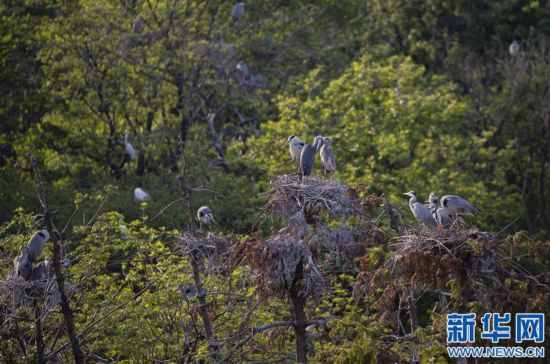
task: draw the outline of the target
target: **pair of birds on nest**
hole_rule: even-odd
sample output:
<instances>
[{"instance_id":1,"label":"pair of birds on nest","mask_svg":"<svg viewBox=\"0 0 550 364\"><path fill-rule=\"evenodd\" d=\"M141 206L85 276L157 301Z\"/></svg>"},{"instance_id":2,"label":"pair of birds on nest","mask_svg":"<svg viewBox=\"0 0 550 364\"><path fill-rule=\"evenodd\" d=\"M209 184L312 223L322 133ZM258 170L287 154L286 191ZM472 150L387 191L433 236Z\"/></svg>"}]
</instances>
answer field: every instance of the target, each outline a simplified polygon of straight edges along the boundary
<instances>
[{"instance_id":1,"label":"pair of birds on nest","mask_svg":"<svg viewBox=\"0 0 550 364\"><path fill-rule=\"evenodd\" d=\"M335 158L334 154L330 146L331 142L330 137L316 136L312 145L303 141L296 135L291 135L283 145L284 146L288 146L292 161L299 163L300 169L301 177L308 176L312 174L316 153L319 152L324 175L331 174L335 171L336 167Z\"/></svg>"},{"instance_id":2,"label":"pair of birds on nest","mask_svg":"<svg viewBox=\"0 0 550 364\"><path fill-rule=\"evenodd\" d=\"M41 229L34 234L26 245L23 245L20 250L20 255L14 259L14 272L16 277L22 277L25 281L34 280L45 280L53 277L54 275L53 263L50 257L45 257L44 261L34 264L37 260L50 236L47 229ZM61 267L66 268L72 263L69 259L65 259L60 262Z\"/></svg>"},{"instance_id":3,"label":"pair of birds on nest","mask_svg":"<svg viewBox=\"0 0 550 364\"><path fill-rule=\"evenodd\" d=\"M464 198L453 195L446 195L439 199L434 192L430 193L427 205L417 202L417 196L414 190L403 194L409 197L409 206L415 218L420 224L431 227L442 226L448 228L454 224L463 222L463 217L467 215L477 215L481 210Z\"/></svg>"}]
</instances>

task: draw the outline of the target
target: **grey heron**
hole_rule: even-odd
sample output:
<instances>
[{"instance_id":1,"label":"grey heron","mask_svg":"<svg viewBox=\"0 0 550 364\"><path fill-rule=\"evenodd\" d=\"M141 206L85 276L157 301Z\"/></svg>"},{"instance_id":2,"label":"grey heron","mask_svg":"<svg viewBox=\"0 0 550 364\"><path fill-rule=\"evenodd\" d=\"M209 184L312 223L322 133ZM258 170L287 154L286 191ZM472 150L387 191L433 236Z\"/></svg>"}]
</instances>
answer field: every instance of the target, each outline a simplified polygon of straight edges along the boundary
<instances>
[{"instance_id":1,"label":"grey heron","mask_svg":"<svg viewBox=\"0 0 550 364\"><path fill-rule=\"evenodd\" d=\"M437 224L435 219L432 215L431 211L427 207L420 203L416 202L417 198L415 191L411 191L403 194L409 197L409 205L412 212L417 221L421 224L426 226L435 227Z\"/></svg>"},{"instance_id":2,"label":"grey heron","mask_svg":"<svg viewBox=\"0 0 550 364\"><path fill-rule=\"evenodd\" d=\"M312 172L314 164L315 156L317 152L323 143L323 136L316 136L314 139L314 143L313 145L306 143L301 152L300 156L300 160L301 182L304 176L310 176Z\"/></svg>"},{"instance_id":3,"label":"grey heron","mask_svg":"<svg viewBox=\"0 0 550 364\"><path fill-rule=\"evenodd\" d=\"M330 137L323 137L323 144L320 149L320 158L323 166L323 170L325 177L327 173L332 174L336 167L334 154L330 146L331 141Z\"/></svg>"},{"instance_id":4,"label":"grey heron","mask_svg":"<svg viewBox=\"0 0 550 364\"><path fill-rule=\"evenodd\" d=\"M287 145L288 145L290 154L291 155L291 159L299 164L301 152L304 146L305 146L305 142L301 140L295 135L291 135L288 139L283 145L283 147Z\"/></svg>"},{"instance_id":5,"label":"grey heron","mask_svg":"<svg viewBox=\"0 0 550 364\"><path fill-rule=\"evenodd\" d=\"M142 31L144 26L144 22L141 16L139 15L137 15L132 26L132 29L134 33L138 33Z\"/></svg>"},{"instance_id":6,"label":"grey heron","mask_svg":"<svg viewBox=\"0 0 550 364\"><path fill-rule=\"evenodd\" d=\"M235 4L232 10L231 15L233 23L237 21L244 13L244 4L243 2L239 2Z\"/></svg>"},{"instance_id":7,"label":"grey heron","mask_svg":"<svg viewBox=\"0 0 550 364\"><path fill-rule=\"evenodd\" d=\"M132 160L137 158L137 153L135 149L128 139L128 132L127 134L126 132L124 141L126 153L129 155Z\"/></svg>"},{"instance_id":8,"label":"grey heron","mask_svg":"<svg viewBox=\"0 0 550 364\"><path fill-rule=\"evenodd\" d=\"M148 193L143 190L142 188L138 187L136 187L134 191L135 196L135 200L138 202L143 202L150 201L151 199Z\"/></svg>"},{"instance_id":9,"label":"grey heron","mask_svg":"<svg viewBox=\"0 0 550 364\"><path fill-rule=\"evenodd\" d=\"M429 196L428 202L428 206L433 216L438 224L443 226L447 228L453 224L454 220L451 216L442 217L441 212L441 208L439 204L439 199L435 193L431 192Z\"/></svg>"},{"instance_id":10,"label":"grey heron","mask_svg":"<svg viewBox=\"0 0 550 364\"><path fill-rule=\"evenodd\" d=\"M441 215L441 220L445 219L449 217L454 217L455 219L459 219L459 216L468 215L475 215L480 212L480 209L465 199L459 196L451 195L444 195L440 200L441 207L437 210Z\"/></svg>"},{"instance_id":11,"label":"grey heron","mask_svg":"<svg viewBox=\"0 0 550 364\"><path fill-rule=\"evenodd\" d=\"M61 268L67 268L71 266L72 262L69 258L66 258L62 260L61 259L60 264Z\"/></svg>"},{"instance_id":12,"label":"grey heron","mask_svg":"<svg viewBox=\"0 0 550 364\"><path fill-rule=\"evenodd\" d=\"M510 44L509 49L509 54L513 57L515 57L519 55L521 51L521 47L519 42L516 40L515 40Z\"/></svg>"},{"instance_id":13,"label":"grey heron","mask_svg":"<svg viewBox=\"0 0 550 364\"><path fill-rule=\"evenodd\" d=\"M31 264L35 262L42 251L44 247L50 236L47 229L41 229L34 234L29 241L27 245L28 249L28 257Z\"/></svg>"},{"instance_id":14,"label":"grey heron","mask_svg":"<svg viewBox=\"0 0 550 364\"><path fill-rule=\"evenodd\" d=\"M248 65L242 60L237 63L236 68L239 72L240 71L243 76L243 79L248 80L249 78L249 72Z\"/></svg>"},{"instance_id":15,"label":"grey heron","mask_svg":"<svg viewBox=\"0 0 550 364\"><path fill-rule=\"evenodd\" d=\"M209 226L211 222L217 223L216 222L214 218L212 210L207 206L201 206L197 211L197 218L201 224L202 225L203 224Z\"/></svg>"},{"instance_id":16,"label":"grey heron","mask_svg":"<svg viewBox=\"0 0 550 364\"><path fill-rule=\"evenodd\" d=\"M32 270L32 264L29 259L29 248L26 246L22 246L20 250L20 255L14 259L14 271L16 277L21 276L24 280L28 280L31 278Z\"/></svg>"},{"instance_id":17,"label":"grey heron","mask_svg":"<svg viewBox=\"0 0 550 364\"><path fill-rule=\"evenodd\" d=\"M49 257L46 257L45 260L39 263L32 268L31 280L47 280L53 277L54 276L54 272L53 267L51 261Z\"/></svg>"},{"instance_id":18,"label":"grey heron","mask_svg":"<svg viewBox=\"0 0 550 364\"><path fill-rule=\"evenodd\" d=\"M122 240L128 240L130 236L130 232L128 228L121 217L118 219L119 225L119 235Z\"/></svg>"}]
</instances>

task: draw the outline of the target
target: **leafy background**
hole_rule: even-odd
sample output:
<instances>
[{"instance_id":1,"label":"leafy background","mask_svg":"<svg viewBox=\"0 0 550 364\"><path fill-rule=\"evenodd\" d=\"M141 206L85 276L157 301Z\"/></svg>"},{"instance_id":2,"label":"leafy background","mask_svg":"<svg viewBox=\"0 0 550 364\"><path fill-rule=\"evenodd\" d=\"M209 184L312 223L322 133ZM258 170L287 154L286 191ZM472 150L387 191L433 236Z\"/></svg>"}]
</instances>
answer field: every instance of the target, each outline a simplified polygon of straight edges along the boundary
<instances>
[{"instance_id":1,"label":"leafy background","mask_svg":"<svg viewBox=\"0 0 550 364\"><path fill-rule=\"evenodd\" d=\"M150 219L171 202L183 196L176 177L182 170L181 157L184 152L188 182L217 192L196 195L193 208L208 204L216 214L218 233L236 233L243 242L253 230L271 228L259 218L271 177L296 171L282 143L293 133L310 142L317 135L331 135L338 167L333 179L348 186L363 186L369 194L385 194L413 222L401 193L414 189L423 200L431 192L465 196L482 209L474 224L482 230L512 233L525 230L529 237L522 243L523 260L537 273L548 272L548 261L532 259L529 248L549 239L550 206L550 120L550 57L547 44L550 34L550 12L547 1L404 1L245 1L245 14L235 23L230 18L233 2L168 0L156 1L5 1L0 6L0 205L2 272L6 276L19 247L37 227L32 217L41 212L26 151L32 150L42 171L56 223L82 233L83 239L67 240L65 250L75 261L70 280L84 283L76 324L84 327L99 304L113 305L130 300L123 308L95 327L85 342L86 350L113 360L172 360L191 329L185 318L192 309L181 302L177 287L193 284L188 261L170 254L173 235L187 228L188 217L182 204L175 204L154 220ZM330 277L332 290L314 310L340 314L331 335L338 338L312 352L317 361L357 362L375 358L372 347L389 328L384 322L374 320L368 304L357 305L350 294L354 272L340 272ZM231 336L245 316L250 323L260 323L289 316L283 303L275 301L245 315L253 306L247 299L228 302L222 295L211 298L220 310L232 308L215 327L220 336ZM225 277L207 276L205 284L211 287L235 286L235 294L253 298L250 269L241 265ZM268 349L259 345L248 353L247 360L259 360L292 353L293 347L281 328ZM147 205L136 204L133 189L141 185L153 198ZM2 358L17 360L14 340L2 343ZM138 151L138 160L129 160L124 149L125 132ZM443 358L440 347L427 345L422 358ZM513 39L521 41L522 55L511 58L507 48ZM131 239L122 240L118 231L120 218L130 227ZM251 77L245 78L234 67L243 59L248 65ZM131 32L137 14L146 21L142 33ZM410 360L398 343L393 349L398 357ZM95 224L87 225L103 200ZM206 356L205 343L193 355ZM132 296L147 286L147 291L134 300ZM349 351L336 349L344 341ZM152 264L146 257L160 257Z\"/></svg>"}]
</instances>

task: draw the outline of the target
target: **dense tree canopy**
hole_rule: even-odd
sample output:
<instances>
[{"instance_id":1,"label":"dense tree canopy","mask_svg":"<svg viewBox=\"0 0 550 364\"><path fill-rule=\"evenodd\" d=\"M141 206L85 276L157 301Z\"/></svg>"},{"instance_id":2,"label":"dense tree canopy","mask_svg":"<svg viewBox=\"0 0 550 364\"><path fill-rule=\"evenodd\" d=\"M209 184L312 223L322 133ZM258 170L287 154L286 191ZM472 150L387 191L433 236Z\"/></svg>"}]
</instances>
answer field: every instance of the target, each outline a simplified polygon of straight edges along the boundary
<instances>
[{"instance_id":1,"label":"dense tree canopy","mask_svg":"<svg viewBox=\"0 0 550 364\"><path fill-rule=\"evenodd\" d=\"M0 3L0 248L2 283L0 290L0 361L51 360L79 361L71 352L72 341L56 299L32 297L32 304L17 306L9 276L21 246L40 227L57 230L41 256L68 257L74 262L63 275L81 350L90 361L217 361L292 360L300 342L300 313L312 324L307 336L308 358L318 362L446 360L443 316L451 309L502 309L496 302L532 302L532 311L549 308L550 170L550 9L545 0L468 1L428 0L260 1L244 2L244 14L236 19L230 15L236 2L176 0L81 0L68 2L25 0ZM482 211L456 234L467 243L468 249L452 251L462 260L443 282L416 282L422 274L397 276L386 264L421 259L391 244L416 223L402 194L414 189L423 203L430 193L460 195L475 203ZM274 180L299 171L283 144L291 134L311 143L316 135L330 136L338 167L328 183L347 189L353 214L337 223L334 211L304 207L304 220L274 213ZM310 252L319 270L323 288L306 296L301 312L296 288L260 300L263 251L291 238L302 241L295 224L311 234L310 249L297 262L296 276L311 274ZM473 257L502 256L495 268L495 287L474 277L466 295L461 272L478 268ZM208 204L217 219L210 236L196 226L195 209ZM353 236L354 249L311 243L325 233L335 240L346 234ZM408 319L400 317L402 300L415 293L422 296L408 305L418 309ZM133 198L136 186L150 193L151 201L139 203ZM511 41L518 40L522 49L518 55L508 53ZM126 152L125 135L137 152L135 160ZM449 294L449 307L442 308L441 290ZM463 235L467 227L492 234ZM207 248L196 248L194 239L204 239ZM490 298L475 296L480 292L492 292ZM410 234L423 239L421 228ZM314 174L322 177L318 160Z\"/></svg>"}]
</instances>

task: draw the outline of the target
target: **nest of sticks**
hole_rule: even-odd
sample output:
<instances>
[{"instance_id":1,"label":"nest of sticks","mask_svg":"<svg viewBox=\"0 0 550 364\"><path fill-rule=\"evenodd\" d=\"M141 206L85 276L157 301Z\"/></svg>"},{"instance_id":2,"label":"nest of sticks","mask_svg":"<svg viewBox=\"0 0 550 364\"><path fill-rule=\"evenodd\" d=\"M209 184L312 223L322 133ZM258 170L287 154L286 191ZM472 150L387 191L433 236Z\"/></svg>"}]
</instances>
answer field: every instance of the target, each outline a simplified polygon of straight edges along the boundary
<instances>
[{"instance_id":1,"label":"nest of sticks","mask_svg":"<svg viewBox=\"0 0 550 364\"><path fill-rule=\"evenodd\" d=\"M287 298L296 293L302 296L319 297L324 289L325 283L321 275L313 262L310 247L291 235L285 235L278 235L268 240L257 237L253 243L248 244L244 253L246 262L254 269L255 275L254 279L259 300L264 301L271 297Z\"/></svg>"},{"instance_id":2,"label":"nest of sticks","mask_svg":"<svg viewBox=\"0 0 550 364\"><path fill-rule=\"evenodd\" d=\"M210 257L216 255L220 255L227 251L230 242L227 237L210 233L203 235L193 235L188 232L185 232L176 239L175 249L174 247L175 252L181 255L187 255L193 252L198 252L205 257Z\"/></svg>"},{"instance_id":3,"label":"nest of sticks","mask_svg":"<svg viewBox=\"0 0 550 364\"><path fill-rule=\"evenodd\" d=\"M500 241L490 233L471 229L433 229L423 228L406 230L403 234L391 239L389 246L395 249L394 255L379 267L369 266L369 262L363 262L363 271L359 274L355 288L355 295L375 294L377 289L383 289L383 301L387 301L388 308L392 306L393 297L397 294L397 287L411 286L421 290L444 290L448 281L454 279L459 280L463 284L472 284L490 285L498 279L500 259L503 257L498 252ZM478 296L477 300L485 303L490 307L488 297ZM484 295L488 290L475 290Z\"/></svg>"},{"instance_id":4,"label":"nest of sticks","mask_svg":"<svg viewBox=\"0 0 550 364\"><path fill-rule=\"evenodd\" d=\"M206 269L207 273L214 273L223 270L223 264L220 258L228 249L231 244L230 237L209 233L205 235L193 235L188 232L186 232L179 236L176 240L174 251L178 254L185 256L189 256L198 257L207 259L207 265Z\"/></svg>"},{"instance_id":5,"label":"nest of sticks","mask_svg":"<svg viewBox=\"0 0 550 364\"><path fill-rule=\"evenodd\" d=\"M392 266L393 275L413 283L420 282L426 282L441 288L453 276L457 274L460 268L467 267L470 277L485 277L494 272L497 264L497 249L499 241L490 233L471 229L462 229L430 229L408 230L403 234L393 239L390 245L396 248L396 252L388 264Z\"/></svg>"},{"instance_id":6,"label":"nest of sticks","mask_svg":"<svg viewBox=\"0 0 550 364\"><path fill-rule=\"evenodd\" d=\"M0 306L11 312L16 312L18 309L31 307L36 302L43 304L42 313L44 315L55 308L60 302L60 298L56 282L54 277L42 280L26 281L20 277L15 277L12 273L4 280L0 281ZM77 292L77 287L69 282L65 282L65 291L68 297L70 297Z\"/></svg>"},{"instance_id":7,"label":"nest of sticks","mask_svg":"<svg viewBox=\"0 0 550 364\"><path fill-rule=\"evenodd\" d=\"M270 199L265 207L265 215L288 218L294 215L299 211L308 209L328 212L331 217L342 215L346 216L359 211L359 202L352 198L352 194L347 186L337 184L330 181L314 177L304 177L303 183L300 183L299 176L290 174L279 176L271 181L271 188L267 193Z\"/></svg>"}]
</instances>

